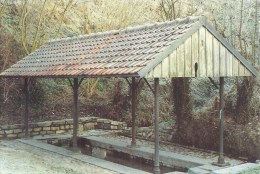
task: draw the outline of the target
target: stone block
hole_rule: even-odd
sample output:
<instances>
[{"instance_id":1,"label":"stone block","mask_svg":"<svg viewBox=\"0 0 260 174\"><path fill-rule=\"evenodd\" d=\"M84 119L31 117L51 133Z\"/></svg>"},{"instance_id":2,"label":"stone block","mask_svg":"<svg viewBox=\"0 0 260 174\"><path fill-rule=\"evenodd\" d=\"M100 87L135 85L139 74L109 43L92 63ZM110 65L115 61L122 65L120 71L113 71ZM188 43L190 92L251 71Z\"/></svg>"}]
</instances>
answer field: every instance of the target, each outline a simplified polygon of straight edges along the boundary
<instances>
[{"instance_id":1,"label":"stone block","mask_svg":"<svg viewBox=\"0 0 260 174\"><path fill-rule=\"evenodd\" d=\"M57 134L65 133L65 130L57 130L56 133Z\"/></svg>"},{"instance_id":2,"label":"stone block","mask_svg":"<svg viewBox=\"0 0 260 174\"><path fill-rule=\"evenodd\" d=\"M15 124L17 125L12 125L13 127L13 129L19 129L23 128L23 125L21 124Z\"/></svg>"},{"instance_id":3,"label":"stone block","mask_svg":"<svg viewBox=\"0 0 260 174\"><path fill-rule=\"evenodd\" d=\"M50 127L51 132L52 131L55 131L60 130L60 127Z\"/></svg>"},{"instance_id":4,"label":"stone block","mask_svg":"<svg viewBox=\"0 0 260 174\"><path fill-rule=\"evenodd\" d=\"M31 132L31 135L39 135L41 133L38 131L34 131L36 132Z\"/></svg>"},{"instance_id":5,"label":"stone block","mask_svg":"<svg viewBox=\"0 0 260 174\"><path fill-rule=\"evenodd\" d=\"M79 118L79 121L84 122L88 122L89 120L89 118L87 117L86 117Z\"/></svg>"},{"instance_id":6,"label":"stone block","mask_svg":"<svg viewBox=\"0 0 260 174\"><path fill-rule=\"evenodd\" d=\"M73 125L70 125L70 129L73 129Z\"/></svg>"},{"instance_id":7,"label":"stone block","mask_svg":"<svg viewBox=\"0 0 260 174\"><path fill-rule=\"evenodd\" d=\"M5 133L8 134L13 134L14 131L12 130L5 130Z\"/></svg>"},{"instance_id":8,"label":"stone block","mask_svg":"<svg viewBox=\"0 0 260 174\"><path fill-rule=\"evenodd\" d=\"M43 127L47 127L52 125L52 121L44 121L46 122L41 122L37 123L38 126Z\"/></svg>"},{"instance_id":9,"label":"stone block","mask_svg":"<svg viewBox=\"0 0 260 174\"><path fill-rule=\"evenodd\" d=\"M0 131L0 135L4 135L6 133L3 131L4 130Z\"/></svg>"},{"instance_id":10,"label":"stone block","mask_svg":"<svg viewBox=\"0 0 260 174\"><path fill-rule=\"evenodd\" d=\"M3 125L2 124L1 129L8 129L8 125Z\"/></svg>"},{"instance_id":11,"label":"stone block","mask_svg":"<svg viewBox=\"0 0 260 174\"><path fill-rule=\"evenodd\" d=\"M15 134L18 133L20 133L24 131L21 129L15 129L13 130Z\"/></svg>"},{"instance_id":12,"label":"stone block","mask_svg":"<svg viewBox=\"0 0 260 174\"><path fill-rule=\"evenodd\" d=\"M60 125L60 128L61 130L65 130L65 126L64 125Z\"/></svg>"},{"instance_id":13,"label":"stone block","mask_svg":"<svg viewBox=\"0 0 260 174\"><path fill-rule=\"evenodd\" d=\"M38 124L32 123L30 123L29 126L29 128L37 128L38 126ZM24 125L23 128L25 128Z\"/></svg>"},{"instance_id":14,"label":"stone block","mask_svg":"<svg viewBox=\"0 0 260 174\"><path fill-rule=\"evenodd\" d=\"M55 134L57 132L55 131L47 131L47 134Z\"/></svg>"},{"instance_id":15,"label":"stone block","mask_svg":"<svg viewBox=\"0 0 260 174\"><path fill-rule=\"evenodd\" d=\"M79 124L78 127L78 131L82 132L83 130L84 132L84 126L81 124Z\"/></svg>"},{"instance_id":16,"label":"stone block","mask_svg":"<svg viewBox=\"0 0 260 174\"><path fill-rule=\"evenodd\" d=\"M117 130L118 128L118 126L112 126L111 124L111 130Z\"/></svg>"},{"instance_id":17,"label":"stone block","mask_svg":"<svg viewBox=\"0 0 260 174\"><path fill-rule=\"evenodd\" d=\"M96 117L88 117L88 122L98 122L96 121L100 118Z\"/></svg>"},{"instance_id":18,"label":"stone block","mask_svg":"<svg viewBox=\"0 0 260 174\"><path fill-rule=\"evenodd\" d=\"M16 138L17 136L17 134L7 134L7 138Z\"/></svg>"},{"instance_id":19,"label":"stone block","mask_svg":"<svg viewBox=\"0 0 260 174\"><path fill-rule=\"evenodd\" d=\"M0 134L0 138L4 138L6 136L2 134L3 135Z\"/></svg>"},{"instance_id":20,"label":"stone block","mask_svg":"<svg viewBox=\"0 0 260 174\"><path fill-rule=\"evenodd\" d=\"M52 126L58 126L66 124L65 123L65 121L63 120L54 120L56 121L52 121Z\"/></svg>"},{"instance_id":21,"label":"stone block","mask_svg":"<svg viewBox=\"0 0 260 174\"><path fill-rule=\"evenodd\" d=\"M84 130L90 130L95 129L95 123L85 123L84 126Z\"/></svg>"},{"instance_id":22,"label":"stone block","mask_svg":"<svg viewBox=\"0 0 260 174\"><path fill-rule=\"evenodd\" d=\"M111 125L116 126L118 126L120 123L121 122L115 121L111 121Z\"/></svg>"},{"instance_id":23,"label":"stone block","mask_svg":"<svg viewBox=\"0 0 260 174\"><path fill-rule=\"evenodd\" d=\"M33 128L33 132L35 132L38 131L36 132L42 131L42 127L36 127L38 128Z\"/></svg>"},{"instance_id":24,"label":"stone block","mask_svg":"<svg viewBox=\"0 0 260 174\"><path fill-rule=\"evenodd\" d=\"M43 127L43 131L50 131L51 130L50 127Z\"/></svg>"},{"instance_id":25,"label":"stone block","mask_svg":"<svg viewBox=\"0 0 260 174\"><path fill-rule=\"evenodd\" d=\"M97 119L97 123L103 123L108 119Z\"/></svg>"},{"instance_id":26,"label":"stone block","mask_svg":"<svg viewBox=\"0 0 260 174\"><path fill-rule=\"evenodd\" d=\"M48 132L46 131L40 131L41 136L42 135L44 135Z\"/></svg>"},{"instance_id":27,"label":"stone block","mask_svg":"<svg viewBox=\"0 0 260 174\"><path fill-rule=\"evenodd\" d=\"M65 119L65 124L73 124L73 119Z\"/></svg>"},{"instance_id":28,"label":"stone block","mask_svg":"<svg viewBox=\"0 0 260 174\"><path fill-rule=\"evenodd\" d=\"M17 136L18 138L22 138L25 137L25 133L18 133Z\"/></svg>"},{"instance_id":29,"label":"stone block","mask_svg":"<svg viewBox=\"0 0 260 174\"><path fill-rule=\"evenodd\" d=\"M21 124L17 124L15 125L2 125L1 128L6 130L7 129L17 129L22 127L22 125Z\"/></svg>"},{"instance_id":30,"label":"stone block","mask_svg":"<svg viewBox=\"0 0 260 174\"><path fill-rule=\"evenodd\" d=\"M110 124L111 122L111 120L107 119L106 120L105 118L104 123Z\"/></svg>"},{"instance_id":31,"label":"stone block","mask_svg":"<svg viewBox=\"0 0 260 174\"><path fill-rule=\"evenodd\" d=\"M120 123L117 127L118 130L122 130L123 129L123 125L121 124Z\"/></svg>"},{"instance_id":32,"label":"stone block","mask_svg":"<svg viewBox=\"0 0 260 174\"><path fill-rule=\"evenodd\" d=\"M104 123L102 122L98 122L96 126L97 129L103 129L104 127Z\"/></svg>"},{"instance_id":33,"label":"stone block","mask_svg":"<svg viewBox=\"0 0 260 174\"><path fill-rule=\"evenodd\" d=\"M111 128L111 124L109 123L104 123L103 128L103 129L108 130L112 129Z\"/></svg>"},{"instance_id":34,"label":"stone block","mask_svg":"<svg viewBox=\"0 0 260 174\"><path fill-rule=\"evenodd\" d=\"M65 129L70 129L70 125L65 125L65 127L64 125Z\"/></svg>"}]
</instances>

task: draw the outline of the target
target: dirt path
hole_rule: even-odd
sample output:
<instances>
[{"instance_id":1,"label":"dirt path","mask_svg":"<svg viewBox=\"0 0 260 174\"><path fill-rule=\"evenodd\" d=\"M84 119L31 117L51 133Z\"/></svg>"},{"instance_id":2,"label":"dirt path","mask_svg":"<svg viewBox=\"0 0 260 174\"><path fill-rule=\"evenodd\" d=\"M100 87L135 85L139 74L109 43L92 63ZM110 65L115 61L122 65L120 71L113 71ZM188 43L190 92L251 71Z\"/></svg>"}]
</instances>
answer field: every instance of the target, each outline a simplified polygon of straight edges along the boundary
<instances>
[{"instance_id":1,"label":"dirt path","mask_svg":"<svg viewBox=\"0 0 260 174\"><path fill-rule=\"evenodd\" d=\"M59 174L101 174L99 173L106 174L115 174L117 173L99 167L84 163L80 161L74 160L70 158L48 152L37 148L20 143L17 141L9 141L3 140L5 141L0 141L0 174Z\"/></svg>"}]
</instances>

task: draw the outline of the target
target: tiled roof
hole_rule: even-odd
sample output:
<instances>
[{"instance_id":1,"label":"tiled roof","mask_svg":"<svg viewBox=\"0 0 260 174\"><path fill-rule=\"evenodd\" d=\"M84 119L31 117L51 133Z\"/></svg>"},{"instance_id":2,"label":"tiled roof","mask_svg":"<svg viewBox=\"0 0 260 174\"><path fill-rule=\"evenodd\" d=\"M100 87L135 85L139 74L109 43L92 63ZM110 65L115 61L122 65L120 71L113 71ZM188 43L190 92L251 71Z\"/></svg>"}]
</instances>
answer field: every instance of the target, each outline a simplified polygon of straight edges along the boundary
<instances>
[{"instance_id":1,"label":"tiled roof","mask_svg":"<svg viewBox=\"0 0 260 174\"><path fill-rule=\"evenodd\" d=\"M167 22L131 27L121 30L93 34L61 39L48 42L37 50L15 64L5 71L0 74L0 76L13 77L98 77L111 77L109 76L121 77L134 76L139 77L141 76L139 72L152 65L156 66L161 53L171 45L192 29L193 26L200 22L200 17L188 17L186 18Z\"/></svg>"}]
</instances>

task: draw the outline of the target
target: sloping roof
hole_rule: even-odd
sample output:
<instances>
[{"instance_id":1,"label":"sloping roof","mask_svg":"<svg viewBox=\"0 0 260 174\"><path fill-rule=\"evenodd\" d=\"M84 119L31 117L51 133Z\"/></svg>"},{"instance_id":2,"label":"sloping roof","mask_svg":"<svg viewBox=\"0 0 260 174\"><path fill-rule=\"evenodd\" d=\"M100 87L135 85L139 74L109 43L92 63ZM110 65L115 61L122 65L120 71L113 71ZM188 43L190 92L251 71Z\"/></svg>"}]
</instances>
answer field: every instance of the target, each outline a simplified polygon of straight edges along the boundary
<instances>
[{"instance_id":1,"label":"sloping roof","mask_svg":"<svg viewBox=\"0 0 260 174\"><path fill-rule=\"evenodd\" d=\"M204 17L186 17L188 18L166 22L127 28L122 30L113 31L80 36L50 41L0 74L0 76L7 77L112 77L128 77L132 76L139 77L143 77L153 68L157 65L176 48L202 26L206 27L216 37L221 41L252 74L256 75L257 73L253 67L220 35L210 26L207 23Z\"/></svg>"}]
</instances>

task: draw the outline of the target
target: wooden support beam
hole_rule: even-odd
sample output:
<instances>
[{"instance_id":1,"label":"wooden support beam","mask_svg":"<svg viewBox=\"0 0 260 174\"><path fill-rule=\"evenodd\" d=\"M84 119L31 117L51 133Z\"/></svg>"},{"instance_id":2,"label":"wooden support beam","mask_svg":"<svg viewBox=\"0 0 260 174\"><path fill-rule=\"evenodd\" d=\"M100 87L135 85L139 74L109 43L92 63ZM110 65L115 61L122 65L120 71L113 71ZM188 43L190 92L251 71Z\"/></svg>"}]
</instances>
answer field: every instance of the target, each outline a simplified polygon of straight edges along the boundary
<instances>
[{"instance_id":1,"label":"wooden support beam","mask_svg":"<svg viewBox=\"0 0 260 174\"><path fill-rule=\"evenodd\" d=\"M160 174L159 159L159 78L155 78L154 81L154 123L155 139L155 146L154 163L154 174Z\"/></svg>"},{"instance_id":2,"label":"wooden support beam","mask_svg":"<svg viewBox=\"0 0 260 174\"><path fill-rule=\"evenodd\" d=\"M28 132L29 124L29 120L28 122L29 118L29 90L28 88L29 84L29 80L30 79L26 78L24 80L24 90L25 102L25 106L24 121L25 133L25 137L29 137L29 130Z\"/></svg>"},{"instance_id":3,"label":"wooden support beam","mask_svg":"<svg viewBox=\"0 0 260 174\"><path fill-rule=\"evenodd\" d=\"M73 148L76 148L77 146L77 140L78 124L78 89L80 85L78 79L79 78L74 78L72 87L73 89L73 136L72 138Z\"/></svg>"},{"instance_id":4,"label":"wooden support beam","mask_svg":"<svg viewBox=\"0 0 260 174\"><path fill-rule=\"evenodd\" d=\"M137 92L137 86L136 82L135 77L132 77L131 90L132 97L131 99L132 105L131 103L132 107L131 105L132 109L132 136L131 147L136 147L136 108Z\"/></svg>"},{"instance_id":5,"label":"wooden support beam","mask_svg":"<svg viewBox=\"0 0 260 174\"><path fill-rule=\"evenodd\" d=\"M218 85L217 85L211 77L208 77L210 81L214 86L216 89L219 89Z\"/></svg>"},{"instance_id":6,"label":"wooden support beam","mask_svg":"<svg viewBox=\"0 0 260 174\"><path fill-rule=\"evenodd\" d=\"M147 85L150 89L153 94L155 94L154 90L145 77L144 80Z\"/></svg>"},{"instance_id":7,"label":"wooden support beam","mask_svg":"<svg viewBox=\"0 0 260 174\"><path fill-rule=\"evenodd\" d=\"M220 133L219 154L218 161L212 164L222 167L230 165L228 164L230 163L226 163L224 159L224 151L223 153L224 145L224 130L223 126L224 110L224 77L220 77L219 81L220 81L219 95L220 99L219 110L219 129Z\"/></svg>"},{"instance_id":8,"label":"wooden support beam","mask_svg":"<svg viewBox=\"0 0 260 174\"><path fill-rule=\"evenodd\" d=\"M220 102L219 120L219 124L220 134L220 140L219 155L218 162L219 164L223 164L225 163L224 159L223 146L223 117L224 101L224 77L220 77L220 88L219 92Z\"/></svg>"}]
</instances>

